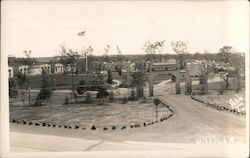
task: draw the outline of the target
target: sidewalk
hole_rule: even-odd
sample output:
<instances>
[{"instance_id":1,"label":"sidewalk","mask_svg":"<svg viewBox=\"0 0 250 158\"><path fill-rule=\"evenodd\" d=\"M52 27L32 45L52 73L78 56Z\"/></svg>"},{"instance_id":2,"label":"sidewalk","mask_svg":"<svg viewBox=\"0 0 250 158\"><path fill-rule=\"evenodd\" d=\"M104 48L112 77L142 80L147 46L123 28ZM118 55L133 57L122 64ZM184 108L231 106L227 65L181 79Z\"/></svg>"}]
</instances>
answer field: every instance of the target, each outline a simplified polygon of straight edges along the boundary
<instances>
[{"instance_id":1,"label":"sidewalk","mask_svg":"<svg viewBox=\"0 0 250 158\"><path fill-rule=\"evenodd\" d=\"M90 140L74 138L66 137L62 137L46 135L26 134L22 133L10 132L10 146L11 154L25 153L30 152L79 152L86 151L94 153L90 151L119 151L133 152L137 151L142 154L150 151L157 153L156 151L160 152L167 152L169 156L171 155L180 156L205 156L212 157L210 156L223 157L243 157L246 150L245 145L238 145L228 144L224 145L220 144L205 144L189 144L165 143L151 142L135 141L113 142L104 142L100 140Z\"/></svg>"}]
</instances>

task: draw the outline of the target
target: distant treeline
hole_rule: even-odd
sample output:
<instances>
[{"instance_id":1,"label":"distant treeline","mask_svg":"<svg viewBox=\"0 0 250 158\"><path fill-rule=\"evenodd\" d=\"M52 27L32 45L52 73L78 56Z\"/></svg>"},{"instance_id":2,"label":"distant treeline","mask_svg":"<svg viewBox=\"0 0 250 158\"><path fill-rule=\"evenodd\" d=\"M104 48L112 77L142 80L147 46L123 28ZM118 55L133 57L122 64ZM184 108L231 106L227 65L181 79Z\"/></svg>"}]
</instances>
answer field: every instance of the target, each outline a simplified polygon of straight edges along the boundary
<instances>
[{"instance_id":1,"label":"distant treeline","mask_svg":"<svg viewBox=\"0 0 250 158\"><path fill-rule=\"evenodd\" d=\"M88 63L97 62L111 62L130 61L135 63L142 62L146 62L147 60L147 55L118 55L104 55L100 56L92 55L92 54L88 56ZM56 56L54 57L47 57L45 61L44 58L29 58L31 59L23 58L19 58L9 57L8 60L9 66L20 65L29 65L32 63L36 64L41 63L53 63L60 62L60 56ZM219 53L199 53L191 54L187 53L182 55L184 60L188 59L203 60L213 60L217 62L221 62L222 61L221 56ZM240 54L241 53L229 53L229 57L231 58L231 62L235 62L233 64L239 65L240 67L244 68L245 64L245 56ZM162 60L160 61L171 59L178 59L178 55L176 54L150 54L153 55L153 60L157 61ZM79 62L84 62L85 60L86 59L79 58Z\"/></svg>"}]
</instances>

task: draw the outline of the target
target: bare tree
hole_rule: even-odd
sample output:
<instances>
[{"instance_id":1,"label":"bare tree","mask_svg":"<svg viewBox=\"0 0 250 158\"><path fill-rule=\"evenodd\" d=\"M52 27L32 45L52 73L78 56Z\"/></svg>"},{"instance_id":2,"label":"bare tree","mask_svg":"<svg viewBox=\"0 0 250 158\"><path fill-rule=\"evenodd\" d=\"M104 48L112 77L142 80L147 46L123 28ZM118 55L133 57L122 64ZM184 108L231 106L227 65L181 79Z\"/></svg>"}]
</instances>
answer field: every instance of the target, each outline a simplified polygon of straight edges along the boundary
<instances>
[{"instance_id":1,"label":"bare tree","mask_svg":"<svg viewBox=\"0 0 250 158\"><path fill-rule=\"evenodd\" d=\"M224 62L225 63L231 63L232 65L231 57L230 59L230 54L235 52L234 48L231 46L222 46L224 47L220 48L219 52L220 60Z\"/></svg>"},{"instance_id":2,"label":"bare tree","mask_svg":"<svg viewBox=\"0 0 250 158\"><path fill-rule=\"evenodd\" d=\"M27 87L26 85L25 87L26 93L28 89L29 91L28 90L29 105L31 104L30 92L31 88L30 76L32 69L33 65L34 65L33 61L30 56L31 56L31 52L32 52L31 50L27 50L23 52L25 54L26 58L26 63L28 66L27 72L28 72L26 77L24 76L21 77L24 79L26 78L26 83ZM24 75L26 75L25 73Z\"/></svg>"},{"instance_id":3,"label":"bare tree","mask_svg":"<svg viewBox=\"0 0 250 158\"><path fill-rule=\"evenodd\" d=\"M146 61L151 61L156 59L157 57L156 55L158 52L159 56L159 61L163 60L161 59L161 55L163 51L163 47L165 42L165 40L161 41L157 41L153 43L149 42L151 41L149 40L146 42L145 43L143 47L143 49L146 53Z\"/></svg>"},{"instance_id":4,"label":"bare tree","mask_svg":"<svg viewBox=\"0 0 250 158\"><path fill-rule=\"evenodd\" d=\"M136 92L137 94L136 98L131 98L134 99L140 98L144 97L144 86L145 78L144 65L143 63L139 63L138 68L139 69L135 72L131 72L130 75L130 77L131 75L133 79L132 82L132 92L134 92L135 90L135 86L136 88ZM132 95L131 97L136 97Z\"/></svg>"},{"instance_id":5,"label":"bare tree","mask_svg":"<svg viewBox=\"0 0 250 158\"><path fill-rule=\"evenodd\" d=\"M146 53L146 61L151 61L155 59L155 52L152 46L152 44L149 39L148 41L146 41L143 47L143 49Z\"/></svg>"},{"instance_id":6,"label":"bare tree","mask_svg":"<svg viewBox=\"0 0 250 158\"><path fill-rule=\"evenodd\" d=\"M163 48L165 41L165 40L161 41L156 41L155 44L154 42L152 46L155 52L157 52L159 56L159 60L161 63L162 59L162 56Z\"/></svg>"},{"instance_id":7,"label":"bare tree","mask_svg":"<svg viewBox=\"0 0 250 158\"><path fill-rule=\"evenodd\" d=\"M241 90L240 81L240 65L241 65L240 63L241 61L234 58L233 57L233 53L235 53L236 52L234 48L231 46L222 46L224 47L220 48L218 55L219 55L221 61L227 64L228 64L232 65L235 69L234 76L235 79L236 77L237 83L236 92L239 92L240 88ZM222 78L226 81L226 88L228 88L228 77L224 77L226 78Z\"/></svg>"},{"instance_id":8,"label":"bare tree","mask_svg":"<svg viewBox=\"0 0 250 158\"><path fill-rule=\"evenodd\" d=\"M122 56L122 51L120 49L118 45L116 45L117 55L118 53L117 58L118 63L119 62L124 60L125 59L123 55Z\"/></svg>"},{"instance_id":9,"label":"bare tree","mask_svg":"<svg viewBox=\"0 0 250 158\"><path fill-rule=\"evenodd\" d=\"M107 63L109 60L109 55L110 49L110 45L106 45L106 47L104 49L105 53L104 55L104 59Z\"/></svg>"},{"instance_id":10,"label":"bare tree","mask_svg":"<svg viewBox=\"0 0 250 158\"><path fill-rule=\"evenodd\" d=\"M61 50L61 56L60 60L62 64L63 64L66 69L69 68L70 68L70 70L72 78L72 91L74 88L74 81L73 76L76 71L77 67L78 57L78 52L74 52L74 51L70 49L68 51L65 47L65 46L62 45L60 46Z\"/></svg>"},{"instance_id":11,"label":"bare tree","mask_svg":"<svg viewBox=\"0 0 250 158\"><path fill-rule=\"evenodd\" d=\"M184 67L184 60L183 62L184 55L186 52L187 47L187 43L186 43L182 41L178 41L176 42L171 42L171 45L174 51L175 52L177 53L179 62L180 62L180 69L183 69Z\"/></svg>"}]
</instances>

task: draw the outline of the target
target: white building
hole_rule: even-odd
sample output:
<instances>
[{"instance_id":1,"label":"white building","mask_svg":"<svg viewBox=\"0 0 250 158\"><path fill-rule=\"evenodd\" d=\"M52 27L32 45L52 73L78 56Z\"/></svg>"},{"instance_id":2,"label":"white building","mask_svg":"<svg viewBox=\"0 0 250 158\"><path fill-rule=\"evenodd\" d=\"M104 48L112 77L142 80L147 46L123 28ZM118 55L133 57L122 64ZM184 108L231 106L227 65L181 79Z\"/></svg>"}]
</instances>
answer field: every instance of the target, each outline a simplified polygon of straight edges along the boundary
<instances>
[{"instance_id":1,"label":"white building","mask_svg":"<svg viewBox=\"0 0 250 158\"><path fill-rule=\"evenodd\" d=\"M40 65L41 69L45 71L46 73L51 74L51 65L47 64L42 64L44 65Z\"/></svg>"},{"instance_id":2,"label":"white building","mask_svg":"<svg viewBox=\"0 0 250 158\"><path fill-rule=\"evenodd\" d=\"M14 74L13 67L8 67L9 78L14 77Z\"/></svg>"},{"instance_id":3,"label":"white building","mask_svg":"<svg viewBox=\"0 0 250 158\"><path fill-rule=\"evenodd\" d=\"M55 63L55 68L54 73L63 73L64 71L64 65L59 63L57 63L56 65Z\"/></svg>"},{"instance_id":4,"label":"white building","mask_svg":"<svg viewBox=\"0 0 250 158\"><path fill-rule=\"evenodd\" d=\"M41 65L35 65L30 68L30 70L29 70L29 66L27 65L23 65L19 66L18 70L23 74L29 75L27 74L31 75L29 76L41 75L43 70L47 71L45 72L49 74L51 73L51 65L47 64L43 64ZM29 71L29 73L27 72Z\"/></svg>"},{"instance_id":5,"label":"white building","mask_svg":"<svg viewBox=\"0 0 250 158\"><path fill-rule=\"evenodd\" d=\"M189 75L193 77L198 77L201 73L201 68L202 64L199 62L189 62L187 63L186 64L186 68L189 72Z\"/></svg>"},{"instance_id":6,"label":"white building","mask_svg":"<svg viewBox=\"0 0 250 158\"><path fill-rule=\"evenodd\" d=\"M77 71L76 67L75 63L74 65L68 64L67 64L65 68L62 70L65 72L70 73L74 72L72 73L76 73L76 69Z\"/></svg>"},{"instance_id":7,"label":"white building","mask_svg":"<svg viewBox=\"0 0 250 158\"><path fill-rule=\"evenodd\" d=\"M122 69L126 71L135 71L135 63L131 63L130 61L123 63L123 68Z\"/></svg>"},{"instance_id":8,"label":"white building","mask_svg":"<svg viewBox=\"0 0 250 158\"><path fill-rule=\"evenodd\" d=\"M130 71L135 71L135 63L131 63L130 61L125 62L126 61L122 62L116 62L108 63L104 63L104 67L106 71L107 70L113 71L113 72L118 70L121 69L125 72Z\"/></svg>"},{"instance_id":9,"label":"white building","mask_svg":"<svg viewBox=\"0 0 250 158\"><path fill-rule=\"evenodd\" d=\"M27 65L21 65L18 67L18 71L22 73L23 74L24 74L28 75L29 73L29 66Z\"/></svg>"},{"instance_id":10,"label":"white building","mask_svg":"<svg viewBox=\"0 0 250 158\"><path fill-rule=\"evenodd\" d=\"M41 65L37 65L33 66L31 70L29 71L31 71L30 74L31 76L40 75L42 74L42 70L40 66Z\"/></svg>"}]
</instances>

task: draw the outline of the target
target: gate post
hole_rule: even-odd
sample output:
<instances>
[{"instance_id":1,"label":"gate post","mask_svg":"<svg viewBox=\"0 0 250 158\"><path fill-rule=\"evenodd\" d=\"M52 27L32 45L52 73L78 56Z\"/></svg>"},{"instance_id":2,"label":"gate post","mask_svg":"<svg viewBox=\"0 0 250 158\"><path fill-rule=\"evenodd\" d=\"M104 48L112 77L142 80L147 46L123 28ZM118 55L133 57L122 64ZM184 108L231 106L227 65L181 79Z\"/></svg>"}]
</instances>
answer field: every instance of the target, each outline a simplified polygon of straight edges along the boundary
<instances>
[{"instance_id":1,"label":"gate post","mask_svg":"<svg viewBox=\"0 0 250 158\"><path fill-rule=\"evenodd\" d=\"M181 94L180 86L180 82L176 82L176 94Z\"/></svg>"},{"instance_id":2,"label":"gate post","mask_svg":"<svg viewBox=\"0 0 250 158\"><path fill-rule=\"evenodd\" d=\"M153 85L153 81L151 80L149 80L149 95L150 97L154 96Z\"/></svg>"},{"instance_id":3,"label":"gate post","mask_svg":"<svg viewBox=\"0 0 250 158\"><path fill-rule=\"evenodd\" d=\"M178 75L180 74L176 75L176 79L175 83L176 87L176 94L181 94L180 83L180 75Z\"/></svg>"}]
</instances>

